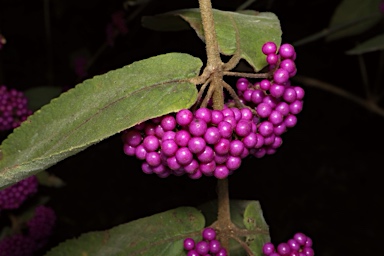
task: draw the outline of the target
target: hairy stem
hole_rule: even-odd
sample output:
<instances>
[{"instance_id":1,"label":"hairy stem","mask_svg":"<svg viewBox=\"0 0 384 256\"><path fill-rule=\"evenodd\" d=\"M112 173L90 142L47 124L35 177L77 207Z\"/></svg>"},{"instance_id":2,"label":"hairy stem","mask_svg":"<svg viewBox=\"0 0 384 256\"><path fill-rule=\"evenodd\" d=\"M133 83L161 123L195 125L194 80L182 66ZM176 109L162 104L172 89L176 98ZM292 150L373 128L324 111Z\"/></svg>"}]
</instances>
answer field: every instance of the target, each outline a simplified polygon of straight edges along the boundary
<instances>
[{"instance_id":1,"label":"hairy stem","mask_svg":"<svg viewBox=\"0 0 384 256\"><path fill-rule=\"evenodd\" d=\"M213 72L222 65L222 63L219 52L218 48L218 44L216 34L213 14L211 2L210 0L199 0L200 11L204 33L205 42L206 46L207 60L207 69Z\"/></svg>"}]
</instances>

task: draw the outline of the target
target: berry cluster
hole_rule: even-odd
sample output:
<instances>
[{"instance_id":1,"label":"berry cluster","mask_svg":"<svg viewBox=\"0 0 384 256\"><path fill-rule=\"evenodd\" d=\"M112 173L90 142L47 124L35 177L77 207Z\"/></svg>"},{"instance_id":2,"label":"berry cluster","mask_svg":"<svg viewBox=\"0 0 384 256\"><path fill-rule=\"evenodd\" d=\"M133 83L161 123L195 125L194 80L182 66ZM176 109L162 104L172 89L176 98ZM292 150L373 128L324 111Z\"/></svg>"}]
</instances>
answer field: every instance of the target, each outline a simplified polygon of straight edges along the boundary
<instances>
[{"instance_id":1,"label":"berry cluster","mask_svg":"<svg viewBox=\"0 0 384 256\"><path fill-rule=\"evenodd\" d=\"M27 99L24 94L20 91L13 89L8 90L6 86L2 85L0 88L0 131L5 130L9 130L18 127L28 116L32 114L32 111L28 109L27 104Z\"/></svg>"},{"instance_id":2,"label":"berry cluster","mask_svg":"<svg viewBox=\"0 0 384 256\"><path fill-rule=\"evenodd\" d=\"M166 177L171 174L178 175L186 174L193 179L197 179L203 176L213 176L219 179L225 178L241 166L242 159L250 155L259 158L267 154L273 154L282 143L281 135L289 128L293 127L297 121L296 115L301 112L303 105L304 90L300 87L290 85L289 78L295 75L296 69L294 61L296 54L291 44L284 44L280 47L278 55L276 44L269 42L263 45L262 50L269 65L271 79L263 79L252 85L246 78L240 78L236 83L237 93L243 108L234 107L233 99L228 101L222 110L215 110L205 107L192 111L184 108L177 113L155 118L139 124L123 133L124 150L125 154L143 160L142 167L143 172L149 174L155 173L160 177Z\"/></svg>"},{"instance_id":3,"label":"berry cluster","mask_svg":"<svg viewBox=\"0 0 384 256\"><path fill-rule=\"evenodd\" d=\"M0 256L31 256L45 245L48 239L51 234L56 220L56 216L54 212L51 208L44 206L36 206L34 217L27 222L28 231L24 234L16 234L5 238L0 241Z\"/></svg>"},{"instance_id":4,"label":"berry cluster","mask_svg":"<svg viewBox=\"0 0 384 256\"><path fill-rule=\"evenodd\" d=\"M0 256L31 256L34 254L35 248L35 242L31 238L21 234L17 234L12 236L4 238L4 239L0 241Z\"/></svg>"},{"instance_id":5,"label":"berry cluster","mask_svg":"<svg viewBox=\"0 0 384 256\"><path fill-rule=\"evenodd\" d=\"M216 238L216 234L215 229L207 227L209 228L205 228L202 232L202 240L196 243L193 238L186 238L184 241L184 249L188 251L186 256L212 256L210 255L219 256L226 256L227 254L226 249L222 247L220 243Z\"/></svg>"},{"instance_id":6,"label":"berry cluster","mask_svg":"<svg viewBox=\"0 0 384 256\"><path fill-rule=\"evenodd\" d=\"M49 237L52 233L56 220L56 216L55 212L50 208L42 205L35 208L35 213L34 217L27 222L28 229L28 233L29 237L32 237L36 244L36 249L41 249L47 242Z\"/></svg>"},{"instance_id":7,"label":"berry cluster","mask_svg":"<svg viewBox=\"0 0 384 256\"><path fill-rule=\"evenodd\" d=\"M262 251L263 249L263 254L267 256L314 256L314 252L312 248L312 239L304 234L302 233L296 233L294 236L285 243L280 243L276 248L273 244L269 242L265 244L264 245Z\"/></svg>"},{"instance_id":8,"label":"berry cluster","mask_svg":"<svg viewBox=\"0 0 384 256\"><path fill-rule=\"evenodd\" d=\"M24 179L13 185L0 191L0 211L5 209L10 210L19 208L22 203L30 196L36 193L38 188L38 181L36 176L31 176L25 179Z\"/></svg>"}]
</instances>

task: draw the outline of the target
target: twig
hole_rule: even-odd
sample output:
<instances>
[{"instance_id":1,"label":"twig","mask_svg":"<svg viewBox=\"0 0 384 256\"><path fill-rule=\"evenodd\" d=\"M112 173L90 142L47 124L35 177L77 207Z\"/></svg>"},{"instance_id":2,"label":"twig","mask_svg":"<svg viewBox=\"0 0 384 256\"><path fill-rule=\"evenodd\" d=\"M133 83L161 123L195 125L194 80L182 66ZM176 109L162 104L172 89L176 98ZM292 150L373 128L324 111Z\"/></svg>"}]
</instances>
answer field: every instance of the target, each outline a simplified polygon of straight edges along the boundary
<instances>
[{"instance_id":1,"label":"twig","mask_svg":"<svg viewBox=\"0 0 384 256\"><path fill-rule=\"evenodd\" d=\"M339 96L343 97L367 109L368 110L373 112L383 117L384 117L384 109L380 108L376 103L370 100L366 100L337 87L333 85L316 79L303 76L297 76L292 79L296 82L298 82L310 87L318 88L335 94Z\"/></svg>"}]
</instances>

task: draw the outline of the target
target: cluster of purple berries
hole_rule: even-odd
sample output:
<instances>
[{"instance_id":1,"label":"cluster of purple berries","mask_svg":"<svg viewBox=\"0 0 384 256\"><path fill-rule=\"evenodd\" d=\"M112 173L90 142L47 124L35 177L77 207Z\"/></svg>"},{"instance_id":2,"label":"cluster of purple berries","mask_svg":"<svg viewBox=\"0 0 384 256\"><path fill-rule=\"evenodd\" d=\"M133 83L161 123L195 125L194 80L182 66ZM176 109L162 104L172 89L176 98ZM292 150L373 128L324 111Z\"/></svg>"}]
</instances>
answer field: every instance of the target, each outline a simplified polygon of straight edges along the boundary
<instances>
[{"instance_id":1,"label":"cluster of purple berries","mask_svg":"<svg viewBox=\"0 0 384 256\"><path fill-rule=\"evenodd\" d=\"M0 88L0 131L9 130L18 127L23 121L27 119L28 116L32 114L32 111L28 109L27 104L27 99L23 93L23 92L12 89L8 90L6 86L2 85Z\"/></svg>"},{"instance_id":2,"label":"cluster of purple berries","mask_svg":"<svg viewBox=\"0 0 384 256\"><path fill-rule=\"evenodd\" d=\"M193 238L186 238L184 241L184 249L188 251L186 256L226 256L227 252L225 248L223 248L218 240L216 240L216 231L212 228L209 227L202 230L202 240L196 243Z\"/></svg>"},{"instance_id":3,"label":"cluster of purple berries","mask_svg":"<svg viewBox=\"0 0 384 256\"><path fill-rule=\"evenodd\" d=\"M51 208L44 206L36 206L34 217L27 222L28 231L24 234L16 234L12 236L7 237L0 241L0 256L32 256L35 252L43 247L47 243L48 239L52 232L56 221L56 216L54 212Z\"/></svg>"},{"instance_id":4,"label":"cluster of purple berries","mask_svg":"<svg viewBox=\"0 0 384 256\"><path fill-rule=\"evenodd\" d=\"M232 100L228 101L222 110L213 110L209 108L200 108L193 112L187 109L182 109L177 113L155 118L139 124L123 132L124 153L142 160L142 172L149 174L155 173L160 177L166 177L172 174L179 176L185 174L194 180L204 176L213 176L219 179L225 178L241 166L242 159L250 155L259 158L267 154L273 154L282 143L281 135L289 128L293 127L297 121L296 115L302 110L304 93L303 89L297 86L291 86L288 79L296 73L294 59L296 54L291 44L282 44L277 55L277 46L271 41L263 45L262 50L266 57L270 69L274 70L273 79L264 79L252 85L246 78L240 78L236 85L239 98L247 107L242 108L230 107Z\"/></svg>"},{"instance_id":5,"label":"cluster of purple berries","mask_svg":"<svg viewBox=\"0 0 384 256\"><path fill-rule=\"evenodd\" d=\"M302 233L296 233L294 236L285 243L280 243L276 248L273 244L269 242L265 244L264 245L262 251L263 249L263 254L267 256L314 256L314 252L312 248L312 239L304 234Z\"/></svg>"},{"instance_id":6,"label":"cluster of purple berries","mask_svg":"<svg viewBox=\"0 0 384 256\"><path fill-rule=\"evenodd\" d=\"M40 249L48 243L48 239L52 233L54 226L56 222L56 215L53 209L45 206L39 206L35 208L35 213L34 217L27 222L28 229L28 233L29 237L32 237L36 245L36 249Z\"/></svg>"},{"instance_id":7,"label":"cluster of purple berries","mask_svg":"<svg viewBox=\"0 0 384 256\"><path fill-rule=\"evenodd\" d=\"M259 158L267 154L273 154L276 150L277 141L282 142L281 136L287 129L295 126L297 122L297 115L302 111L303 107L304 90L300 87L291 85L289 79L295 75L297 70L294 61L296 54L292 45L288 44L282 44L277 55L276 53L277 47L273 42L269 42L263 45L262 51L265 55L270 69L274 69L273 80L263 79L253 84L244 78L240 78L236 83L237 92L241 101L256 111L257 123L259 138L264 141L264 145L252 151L252 155Z\"/></svg>"},{"instance_id":8,"label":"cluster of purple berries","mask_svg":"<svg viewBox=\"0 0 384 256\"><path fill-rule=\"evenodd\" d=\"M22 180L15 184L0 191L0 210L11 210L19 208L24 201L29 197L37 192L38 188L38 181L36 176L31 176Z\"/></svg>"}]
</instances>

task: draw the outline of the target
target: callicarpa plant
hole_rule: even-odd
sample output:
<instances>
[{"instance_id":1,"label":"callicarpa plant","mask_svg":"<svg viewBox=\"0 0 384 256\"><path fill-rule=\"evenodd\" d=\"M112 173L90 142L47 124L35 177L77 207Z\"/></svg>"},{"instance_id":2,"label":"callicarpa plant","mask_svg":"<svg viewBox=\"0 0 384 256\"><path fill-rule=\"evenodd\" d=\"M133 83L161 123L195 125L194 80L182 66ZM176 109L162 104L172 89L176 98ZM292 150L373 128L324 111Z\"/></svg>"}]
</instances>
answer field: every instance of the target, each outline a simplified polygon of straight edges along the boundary
<instances>
[{"instance_id":1,"label":"callicarpa plant","mask_svg":"<svg viewBox=\"0 0 384 256\"><path fill-rule=\"evenodd\" d=\"M169 53L138 61L119 69L88 79L62 94L27 118L1 145L0 176L0 187L5 188L25 178L47 169L58 162L87 148L115 134L121 133L124 154L142 160L141 171L164 178L170 175L186 175L192 179L198 179L208 175L217 179L217 200L204 205L199 209L191 207L181 207L123 224L106 231L90 232L71 240L65 241L47 252L48 256L65 255L253 255L313 256L312 239L299 231L285 243L274 246L270 241L269 231L259 203L255 201L229 199L228 178L237 172L244 158L251 157L255 159L274 154L283 143L283 134L297 124L297 116L303 108L304 89L289 82L296 73L296 51L290 43L281 43L281 30L278 18L274 13L250 11L232 12L213 9L210 0L199 0L199 9L185 9L143 18L142 22L145 27L158 30L180 30L192 27L206 45L207 60L204 68L201 60L186 53ZM241 59L247 61L253 72L234 71ZM230 85L224 80L230 76L238 78L236 84ZM226 62L221 59L223 55L231 57Z\"/></svg>"}]
</instances>

